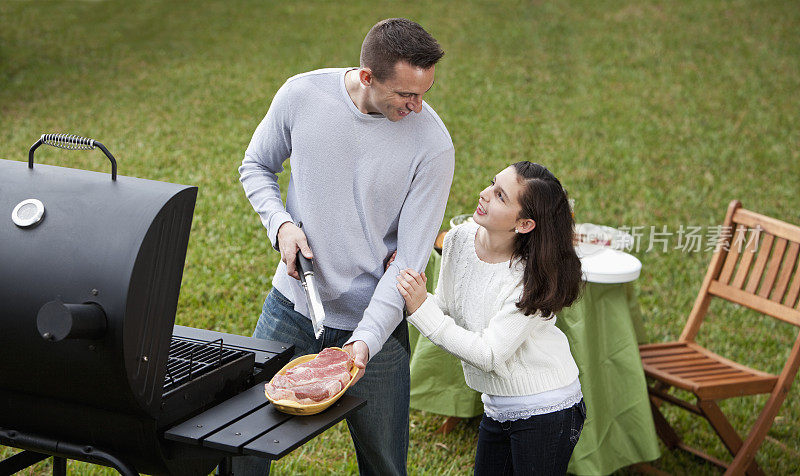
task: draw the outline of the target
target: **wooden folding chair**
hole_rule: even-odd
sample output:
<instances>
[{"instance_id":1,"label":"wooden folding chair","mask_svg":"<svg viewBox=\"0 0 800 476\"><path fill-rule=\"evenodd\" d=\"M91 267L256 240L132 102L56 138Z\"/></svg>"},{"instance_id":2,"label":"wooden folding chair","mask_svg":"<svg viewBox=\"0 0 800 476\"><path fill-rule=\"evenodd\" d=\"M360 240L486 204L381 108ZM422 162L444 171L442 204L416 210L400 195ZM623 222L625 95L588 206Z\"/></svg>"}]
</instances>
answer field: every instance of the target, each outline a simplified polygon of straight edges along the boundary
<instances>
[{"instance_id":1,"label":"wooden folding chair","mask_svg":"<svg viewBox=\"0 0 800 476\"><path fill-rule=\"evenodd\" d=\"M753 369L722 357L697 344L695 340L712 298L717 297L755 310L763 314L800 327L800 267L797 262L800 245L800 227L743 209L739 200L730 203L722 229L731 231L714 254L697 298L679 340L675 342L640 345L640 352L646 376L656 381L648 388L657 432L668 448L681 448L728 470L724 474L763 474L754 458L788 392L800 364L800 335L796 338L788 359L779 375L774 375ZM733 457L733 461L729 464L685 444L666 420L659 408L662 402L668 402L707 419ZM755 394L769 394L768 400L744 442L720 410L717 400ZM673 387L693 393L697 400L694 404L680 399L667 391Z\"/></svg>"}]
</instances>

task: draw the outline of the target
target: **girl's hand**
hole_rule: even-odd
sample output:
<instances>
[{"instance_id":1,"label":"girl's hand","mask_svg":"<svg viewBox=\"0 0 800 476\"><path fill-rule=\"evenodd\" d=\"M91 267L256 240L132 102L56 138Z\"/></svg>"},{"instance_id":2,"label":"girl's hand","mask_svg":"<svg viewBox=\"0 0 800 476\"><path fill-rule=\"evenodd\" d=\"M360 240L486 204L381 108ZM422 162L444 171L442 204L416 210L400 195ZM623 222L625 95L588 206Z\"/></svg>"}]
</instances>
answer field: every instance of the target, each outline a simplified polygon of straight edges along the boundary
<instances>
[{"instance_id":1,"label":"girl's hand","mask_svg":"<svg viewBox=\"0 0 800 476\"><path fill-rule=\"evenodd\" d=\"M424 273L420 274L412 269L407 269L400 272L397 278L398 282L397 287L405 300L408 314L413 314L424 302L427 297L426 283L427 279Z\"/></svg>"},{"instance_id":2,"label":"girl's hand","mask_svg":"<svg viewBox=\"0 0 800 476\"><path fill-rule=\"evenodd\" d=\"M394 251L394 252L388 260L385 265L385 271L387 271L389 267L395 259L397 254L397 251Z\"/></svg>"}]
</instances>

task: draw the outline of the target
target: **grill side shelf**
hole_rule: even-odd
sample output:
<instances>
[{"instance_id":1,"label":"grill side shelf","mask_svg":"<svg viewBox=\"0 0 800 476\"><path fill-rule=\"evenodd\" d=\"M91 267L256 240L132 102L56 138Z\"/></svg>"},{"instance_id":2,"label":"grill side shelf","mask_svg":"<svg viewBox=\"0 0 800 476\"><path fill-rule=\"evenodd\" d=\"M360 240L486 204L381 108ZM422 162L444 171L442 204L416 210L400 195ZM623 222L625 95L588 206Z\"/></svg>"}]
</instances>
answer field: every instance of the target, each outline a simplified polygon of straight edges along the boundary
<instances>
[{"instance_id":1,"label":"grill side shelf","mask_svg":"<svg viewBox=\"0 0 800 476\"><path fill-rule=\"evenodd\" d=\"M279 459L323 432L366 404L365 400L356 396L345 395L329 408L318 414L306 416L293 416L281 413L271 406L264 395L263 384L259 383L242 393L166 431L164 435L165 439L185 444L222 450L233 455L242 454L258 455L274 460Z\"/></svg>"},{"instance_id":2,"label":"grill side shelf","mask_svg":"<svg viewBox=\"0 0 800 476\"><path fill-rule=\"evenodd\" d=\"M335 403L323 412L314 415L302 416L293 416L256 439L245 445L243 450L244 454L256 455L275 460L279 459L339 422L352 412L358 410L366 404L366 400L350 395L344 395ZM277 412L273 407L268 409Z\"/></svg>"},{"instance_id":3,"label":"grill side shelf","mask_svg":"<svg viewBox=\"0 0 800 476\"><path fill-rule=\"evenodd\" d=\"M166 431L164 437L169 440L195 445L199 445L204 438L255 411L269 404L265 396L263 383L259 383L245 391Z\"/></svg>"},{"instance_id":4,"label":"grill side shelf","mask_svg":"<svg viewBox=\"0 0 800 476\"><path fill-rule=\"evenodd\" d=\"M209 436L204 439L203 446L228 452L241 454L243 446L247 443L289 420L292 416L278 411L271 405L267 405Z\"/></svg>"}]
</instances>

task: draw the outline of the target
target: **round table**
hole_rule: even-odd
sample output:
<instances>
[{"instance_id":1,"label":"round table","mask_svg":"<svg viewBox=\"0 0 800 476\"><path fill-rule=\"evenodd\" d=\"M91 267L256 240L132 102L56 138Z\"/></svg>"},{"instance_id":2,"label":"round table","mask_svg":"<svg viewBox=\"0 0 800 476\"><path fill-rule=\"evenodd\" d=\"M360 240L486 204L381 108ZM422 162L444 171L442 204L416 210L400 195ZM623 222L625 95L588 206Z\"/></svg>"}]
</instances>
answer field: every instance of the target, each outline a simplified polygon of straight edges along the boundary
<instances>
[{"instance_id":1,"label":"round table","mask_svg":"<svg viewBox=\"0 0 800 476\"><path fill-rule=\"evenodd\" d=\"M585 475L609 474L622 467L659 458L660 454L638 350L638 343L645 341L634 283L641 271L641 262L632 255L600 246L580 243L576 246L586 283L582 297L571 306L558 313L556 325L568 336L572 353L580 370L581 387L587 407L587 420L568 467L569 473ZM413 327L409 326L412 349L411 362L411 408L449 416L468 418L480 415L483 410L479 393L466 386L459 360L434 345ZM429 291L433 291L437 282L441 257L434 251L426 269Z\"/></svg>"}]
</instances>

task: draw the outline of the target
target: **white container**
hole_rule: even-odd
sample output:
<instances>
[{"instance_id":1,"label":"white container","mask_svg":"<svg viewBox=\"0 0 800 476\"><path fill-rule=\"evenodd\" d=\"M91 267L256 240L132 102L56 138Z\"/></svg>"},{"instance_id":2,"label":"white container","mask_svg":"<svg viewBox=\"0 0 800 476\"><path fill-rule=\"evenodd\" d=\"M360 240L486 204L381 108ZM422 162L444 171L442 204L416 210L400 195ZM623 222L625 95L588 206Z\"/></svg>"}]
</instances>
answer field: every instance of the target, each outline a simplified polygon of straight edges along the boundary
<instances>
[{"instance_id":1,"label":"white container","mask_svg":"<svg viewBox=\"0 0 800 476\"><path fill-rule=\"evenodd\" d=\"M578 243L575 248L581 263L584 278L587 282L598 283L623 283L636 280L640 276L642 265L640 260L630 254L603 246L585 243Z\"/></svg>"},{"instance_id":2,"label":"white container","mask_svg":"<svg viewBox=\"0 0 800 476\"><path fill-rule=\"evenodd\" d=\"M450 227L451 229L460 224L474 221L471 214L464 214L458 215L453 217L450 221Z\"/></svg>"}]
</instances>

